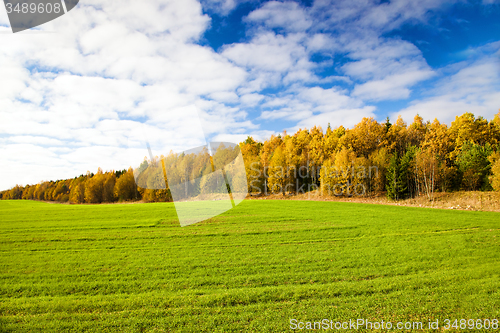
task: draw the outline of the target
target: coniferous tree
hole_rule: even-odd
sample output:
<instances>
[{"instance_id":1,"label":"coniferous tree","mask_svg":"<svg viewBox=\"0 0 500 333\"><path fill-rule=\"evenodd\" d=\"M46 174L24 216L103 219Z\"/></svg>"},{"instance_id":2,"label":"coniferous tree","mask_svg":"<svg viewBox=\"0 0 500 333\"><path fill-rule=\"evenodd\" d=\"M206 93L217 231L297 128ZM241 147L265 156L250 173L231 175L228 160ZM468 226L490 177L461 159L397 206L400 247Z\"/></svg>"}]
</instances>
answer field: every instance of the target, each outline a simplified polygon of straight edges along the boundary
<instances>
[{"instance_id":1,"label":"coniferous tree","mask_svg":"<svg viewBox=\"0 0 500 333\"><path fill-rule=\"evenodd\" d=\"M407 171L402 163L402 159L399 157L397 152L391 156L389 164L386 175L387 183L386 187L387 191L387 197L393 200L399 200L404 198L408 190Z\"/></svg>"},{"instance_id":2,"label":"coniferous tree","mask_svg":"<svg viewBox=\"0 0 500 333\"><path fill-rule=\"evenodd\" d=\"M491 168L489 157L493 152L492 148L488 143L484 146L467 141L462 146L456 162L462 175L462 185L465 190L486 190L490 189L489 177Z\"/></svg>"}]
</instances>

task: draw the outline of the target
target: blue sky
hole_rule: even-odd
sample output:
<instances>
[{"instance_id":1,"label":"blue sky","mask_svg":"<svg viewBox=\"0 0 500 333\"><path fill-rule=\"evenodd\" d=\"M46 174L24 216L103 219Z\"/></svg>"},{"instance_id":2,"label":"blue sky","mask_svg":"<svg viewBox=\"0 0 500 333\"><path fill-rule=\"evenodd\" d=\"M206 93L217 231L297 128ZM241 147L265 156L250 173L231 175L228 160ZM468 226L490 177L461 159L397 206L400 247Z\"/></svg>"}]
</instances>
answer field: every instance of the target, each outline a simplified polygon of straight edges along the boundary
<instances>
[{"instance_id":1,"label":"blue sky","mask_svg":"<svg viewBox=\"0 0 500 333\"><path fill-rule=\"evenodd\" d=\"M414 16L411 15L411 6L403 6L391 15L401 22L393 25L385 23L371 28L359 28L370 14L382 8L391 6L391 1L373 2L357 2L345 3L349 10L355 7L351 16L344 20L333 21L329 25L322 14L314 9L318 2L310 1L297 2L295 6L288 6L283 3L259 1L249 1L236 4L231 11L208 5L203 9L212 18L210 27L204 34L201 43L209 46L217 52L223 52L228 45L250 43L256 35L269 31L279 36L287 36L291 34L304 33L310 37L321 34L336 40L340 35L361 30L360 36L368 31L371 39L380 38L378 46L391 42L408 44L418 48L417 54L434 74L418 79L406 86L409 91L393 96L371 96L364 103L375 108L372 115L380 121L389 116L394 119L397 114L433 93L436 87L441 84L443 79L457 73L447 71L454 65L466 66L490 56L498 58L498 47L494 43L500 40L500 7L498 2L448 2L422 3L422 10ZM353 57L349 50L335 50L323 49L308 54L309 61L313 63L313 73L320 79L325 80L333 76L346 76L346 65L360 61L358 57ZM333 81L322 83L315 82L306 86L318 86L324 89L340 88L352 93L357 85L367 82L365 77L354 77L347 75L352 81ZM290 29L285 20L279 24L277 17L284 17L293 10L290 7L305 20L309 19L311 23L299 28ZM285 119L261 123L261 128L273 131L295 126L296 121ZM280 96L287 89L286 85L279 85L265 92L266 95ZM434 111L427 113L449 123L452 118L448 113L441 117ZM267 10L266 17L259 19L251 19L254 14ZM247 110L257 115L262 113L262 106ZM489 113L478 112L489 118L494 110ZM396 62L400 59L396 55L392 60ZM480 50L488 46L492 47L487 50ZM405 120L412 121L409 115ZM275 8L273 13L271 7Z\"/></svg>"},{"instance_id":2,"label":"blue sky","mask_svg":"<svg viewBox=\"0 0 500 333\"><path fill-rule=\"evenodd\" d=\"M500 107L500 2L496 0L478 1L425 0L421 1L318 1L188 0L86 0L66 15L29 31L11 34L6 13L0 8L0 155L0 189L52 179L69 178L101 167L106 170L136 167L146 154L144 141L149 141L156 155L202 146L206 139L239 142L249 135L261 141L278 132L328 125L352 127L364 117L372 117L383 122L388 115L394 122L399 114L409 123L418 112L425 120L437 119L449 124L456 116L468 111L491 120Z\"/></svg>"}]
</instances>

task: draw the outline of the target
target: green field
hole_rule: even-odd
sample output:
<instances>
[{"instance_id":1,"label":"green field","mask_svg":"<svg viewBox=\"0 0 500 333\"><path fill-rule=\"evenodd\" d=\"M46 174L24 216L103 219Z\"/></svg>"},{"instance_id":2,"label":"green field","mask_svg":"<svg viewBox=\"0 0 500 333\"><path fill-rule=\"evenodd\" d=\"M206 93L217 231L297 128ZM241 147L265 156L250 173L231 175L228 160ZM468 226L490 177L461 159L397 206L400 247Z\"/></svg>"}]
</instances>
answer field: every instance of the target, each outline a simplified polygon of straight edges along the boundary
<instances>
[{"instance_id":1,"label":"green field","mask_svg":"<svg viewBox=\"0 0 500 333\"><path fill-rule=\"evenodd\" d=\"M449 319L500 319L500 213L458 211L328 202L254 200L244 202L234 209L205 222L182 228L178 225L173 204L62 205L27 201L0 201L0 332L84 332L290 332L290 320L306 321L363 319L379 322L431 321Z\"/></svg>"}]
</instances>

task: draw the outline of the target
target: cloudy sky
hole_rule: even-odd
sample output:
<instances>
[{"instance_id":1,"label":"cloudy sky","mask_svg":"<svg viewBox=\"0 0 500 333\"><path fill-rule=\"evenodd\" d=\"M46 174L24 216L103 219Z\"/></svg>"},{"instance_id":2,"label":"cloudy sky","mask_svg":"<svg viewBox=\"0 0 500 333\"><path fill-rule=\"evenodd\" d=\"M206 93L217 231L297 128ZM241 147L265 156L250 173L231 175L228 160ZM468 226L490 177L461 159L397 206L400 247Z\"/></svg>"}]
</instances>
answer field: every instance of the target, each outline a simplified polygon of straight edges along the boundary
<instances>
[{"instance_id":1,"label":"cloudy sky","mask_svg":"<svg viewBox=\"0 0 500 333\"><path fill-rule=\"evenodd\" d=\"M23 184L74 177L100 166L106 170L136 167L147 153L144 141L151 143L154 155L204 145L205 139L238 142L250 135L262 140L274 133L319 125L326 129L327 124L351 127L366 116L382 121L388 116L394 121L399 113L409 123L417 113L427 120L437 119L450 124L454 116L469 111L491 120L500 107L500 0L469 1L435 0L410 1L330 0L301 1L201 0L81 0L77 7L62 17L31 30L12 34L4 6L0 7L0 190Z\"/></svg>"}]
</instances>

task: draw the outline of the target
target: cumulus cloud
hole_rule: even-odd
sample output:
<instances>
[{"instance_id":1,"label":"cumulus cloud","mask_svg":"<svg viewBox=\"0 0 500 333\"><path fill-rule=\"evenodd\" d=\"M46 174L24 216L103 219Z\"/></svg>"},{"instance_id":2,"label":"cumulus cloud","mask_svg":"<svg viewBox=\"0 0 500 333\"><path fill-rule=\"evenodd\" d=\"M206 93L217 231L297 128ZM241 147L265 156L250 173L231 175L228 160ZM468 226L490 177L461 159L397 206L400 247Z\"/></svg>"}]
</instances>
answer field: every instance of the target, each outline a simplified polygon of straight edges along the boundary
<instances>
[{"instance_id":1,"label":"cumulus cloud","mask_svg":"<svg viewBox=\"0 0 500 333\"><path fill-rule=\"evenodd\" d=\"M345 109L329 112L323 112L301 120L296 126L290 128L290 132L293 132L300 128L310 128L314 126L320 126L325 130L329 123L333 129L341 125L348 128L352 128L364 117L372 117L376 118L375 110L375 106L366 106L361 108Z\"/></svg>"},{"instance_id":2,"label":"cumulus cloud","mask_svg":"<svg viewBox=\"0 0 500 333\"><path fill-rule=\"evenodd\" d=\"M261 141L284 129L262 130L263 125L270 122L287 126L289 131L316 125L353 126L363 117L378 117L376 102L414 98L415 88L425 82L434 82L432 88L420 92L419 97L400 113L410 120L418 112L425 118L439 117L448 122L453 115L467 111L490 117L499 107L499 43L465 50L462 56L469 60L442 68L430 68L418 46L387 34L405 24L426 23L432 14L452 4L452 0L410 2L401 0L380 3L367 0L316 0L307 7L295 1L214 0L151 0L145 1L89 0L81 3L69 13L34 30L15 34L9 33L7 15L0 9L0 76L0 151L1 189L20 183L35 183L41 180L73 177L88 170L125 168L141 161L147 153L145 146L146 139L156 155L204 145L205 139L239 142L250 134ZM246 28L244 41L221 46L217 51L201 42L211 25L210 15L226 16L245 2L251 2L254 9L242 20Z\"/></svg>"},{"instance_id":3,"label":"cumulus cloud","mask_svg":"<svg viewBox=\"0 0 500 333\"><path fill-rule=\"evenodd\" d=\"M267 120L284 119L288 121L295 121L297 125L287 129L291 132L295 132L298 128L309 128L316 125L325 128L329 122L334 126L352 126L358 122L361 118L374 116L375 107L371 106L365 106L362 101L348 96L347 91L341 90L334 88L326 89L319 87L311 87L311 88L295 86L289 89L287 94L276 98L269 98L266 102L261 105L264 110L261 115L262 119Z\"/></svg>"},{"instance_id":4,"label":"cumulus cloud","mask_svg":"<svg viewBox=\"0 0 500 333\"><path fill-rule=\"evenodd\" d=\"M141 161L145 151L144 126L148 137L158 154L167 153L171 149L178 151L205 144L205 135L212 135L222 130L228 133L256 128L252 122L245 119L246 113L226 108L225 103L237 102L239 98L235 91L245 79L246 72L209 48L196 44L209 24L209 17L203 14L199 3L195 1L147 1L143 2L99 1L95 0L82 3L67 15L39 27L40 31L56 31L43 34L0 34L4 47L0 51L2 81L0 85L0 132L2 136L1 146L3 150L1 188L15 185L12 181L36 183L42 179L68 177L99 167L108 168L125 168ZM21 176L17 173L30 169L29 173ZM203 128L202 122L214 128ZM51 173L49 166L54 166Z\"/></svg>"},{"instance_id":5,"label":"cumulus cloud","mask_svg":"<svg viewBox=\"0 0 500 333\"><path fill-rule=\"evenodd\" d=\"M375 107L364 103L385 100L406 99L411 96L413 86L434 76L434 72L428 65L419 49L411 43L395 38L382 37L383 32L412 20L425 20L427 11L443 5L428 1L416 10L403 2L377 5L367 1L326 1L316 0L311 7L303 7L294 2L268 2L249 14L245 20L250 26L251 38L248 42L236 43L223 47L221 54L246 70L250 79L238 90L243 93L257 93L263 89L282 87L280 94L270 94L265 98L260 119L284 119L290 121L299 121L303 116L312 119L313 114L336 112L344 107L346 113L356 109L365 116L373 115ZM347 90L315 88L309 90L305 85L318 85L328 83L334 87L336 82L342 81L350 86ZM316 74L326 67L336 67L339 74L322 77ZM340 53L344 59L341 65L331 61ZM325 59L319 62L310 60L318 53ZM307 100L306 94L318 93L314 96L315 101ZM303 92L297 93L296 85L302 87ZM280 105L283 100L287 100L286 105Z\"/></svg>"},{"instance_id":6,"label":"cumulus cloud","mask_svg":"<svg viewBox=\"0 0 500 333\"><path fill-rule=\"evenodd\" d=\"M307 66L309 62L300 62L306 57L305 49L299 42L304 39L305 35L295 35L286 37L281 35L277 35L271 32L267 32L258 35L248 43L243 43L233 44L224 48L222 55L226 57L238 65L253 69L285 73L297 66Z\"/></svg>"},{"instance_id":7,"label":"cumulus cloud","mask_svg":"<svg viewBox=\"0 0 500 333\"><path fill-rule=\"evenodd\" d=\"M403 0L396 0L381 3L368 0L342 0L338 1L326 0L316 0L310 10L311 14L316 17L318 22L317 29L325 30L350 31L353 27L360 32L367 31L380 33L394 29L399 27L403 24L409 22L427 22L430 13L457 2L457 0L426 0L415 2Z\"/></svg>"},{"instance_id":8,"label":"cumulus cloud","mask_svg":"<svg viewBox=\"0 0 500 333\"><path fill-rule=\"evenodd\" d=\"M487 57L468 63L464 63L457 65L449 66L457 71L453 74L448 76L442 76L426 94L429 97L413 101L410 106L392 115L394 117L400 114L407 119L411 119L414 115L419 114L425 119L431 119L437 118L441 121L449 124L453 121L455 116L468 112L490 119L497 113L500 106L500 60L496 57ZM451 70L445 68L443 71Z\"/></svg>"},{"instance_id":9,"label":"cumulus cloud","mask_svg":"<svg viewBox=\"0 0 500 333\"><path fill-rule=\"evenodd\" d=\"M288 31L306 31L312 24L311 19L304 10L298 3L290 1L286 2L271 1L266 3L260 8L250 13L246 19L249 22L264 24L267 28L280 28L285 29Z\"/></svg>"},{"instance_id":10,"label":"cumulus cloud","mask_svg":"<svg viewBox=\"0 0 500 333\"><path fill-rule=\"evenodd\" d=\"M408 87L433 76L433 72L430 70L408 70L401 73L387 76L383 79L369 81L362 84L356 85L352 93L353 96L358 96L364 99L380 101L381 100L388 100L405 99L410 96L410 90Z\"/></svg>"}]
</instances>

